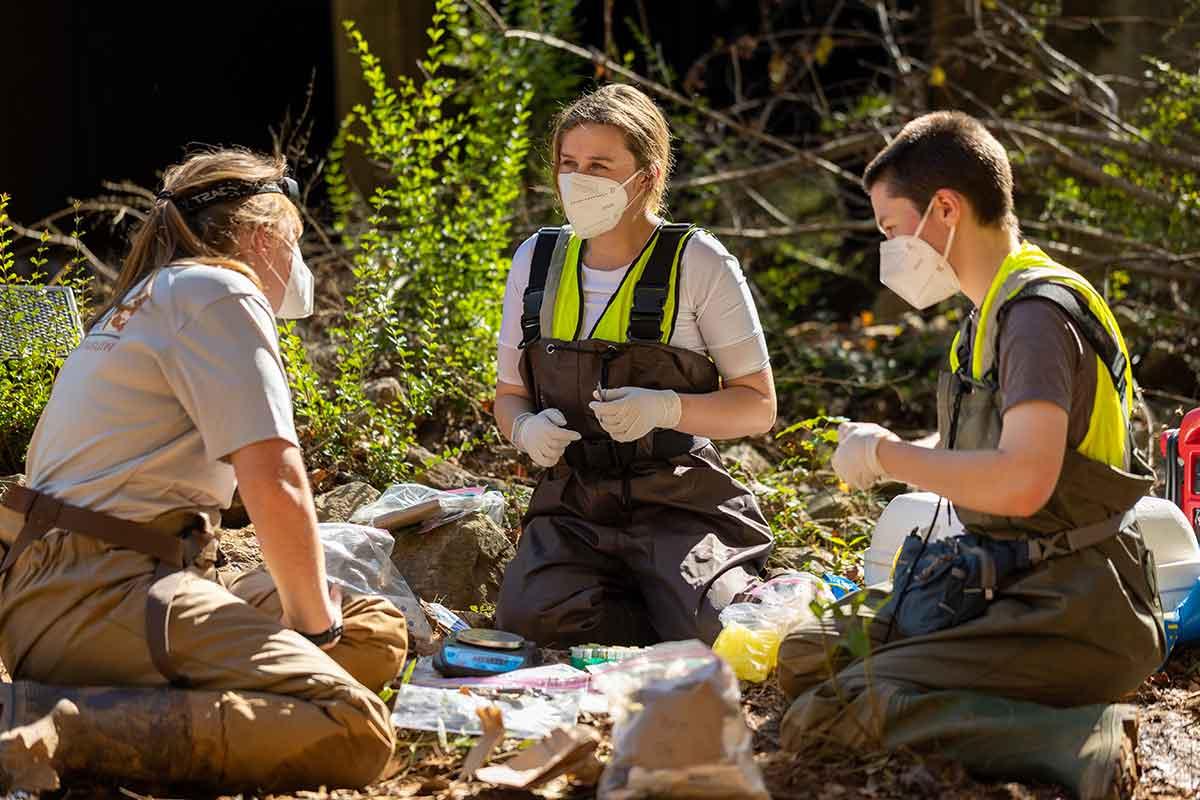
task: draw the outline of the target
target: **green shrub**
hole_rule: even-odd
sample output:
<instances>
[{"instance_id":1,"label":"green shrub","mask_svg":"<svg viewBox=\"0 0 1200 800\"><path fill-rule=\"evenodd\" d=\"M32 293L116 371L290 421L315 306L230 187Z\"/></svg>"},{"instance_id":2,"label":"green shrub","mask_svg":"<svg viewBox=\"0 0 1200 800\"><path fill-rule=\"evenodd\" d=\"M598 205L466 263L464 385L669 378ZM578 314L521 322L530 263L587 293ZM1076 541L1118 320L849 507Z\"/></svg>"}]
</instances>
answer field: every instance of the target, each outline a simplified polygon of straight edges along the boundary
<instances>
[{"instance_id":1,"label":"green shrub","mask_svg":"<svg viewBox=\"0 0 1200 800\"><path fill-rule=\"evenodd\" d=\"M17 355L0 354L0 475L23 472L27 448L37 422L49 398L55 377L65 358L64 354L45 348L30 346ZM45 283L49 234L45 232L31 261L33 272L26 277L17 271L12 236L13 230L8 221L7 208L10 196L0 193L0 286ZM81 315L87 318L90 280L73 275L80 263L77 256L62 269L58 283L71 287L75 292ZM0 314L20 325L20 310L0 307ZM31 334L30 341L36 341L36 335ZM77 218L75 236L79 235Z\"/></svg>"},{"instance_id":2,"label":"green shrub","mask_svg":"<svg viewBox=\"0 0 1200 800\"><path fill-rule=\"evenodd\" d=\"M289 325L282 339L309 461L317 465L349 468L383 484L406 474L405 456L421 423L461 413L491 391L504 284L511 247L511 219L526 164L531 86L514 44L472 28L457 2L439 0L429 33L431 45L420 67L425 80L389 79L353 22L344 23L371 92L370 104L357 106L344 122L331 153L326 179L341 236L350 250L353 269L342 318L328 330L336 349L335 375L323 382ZM366 199L355 196L343 167L347 149L356 148L383 173L379 184ZM399 380L403 390L396 401L377 405L364 392L364 383L388 375Z\"/></svg>"}]
</instances>

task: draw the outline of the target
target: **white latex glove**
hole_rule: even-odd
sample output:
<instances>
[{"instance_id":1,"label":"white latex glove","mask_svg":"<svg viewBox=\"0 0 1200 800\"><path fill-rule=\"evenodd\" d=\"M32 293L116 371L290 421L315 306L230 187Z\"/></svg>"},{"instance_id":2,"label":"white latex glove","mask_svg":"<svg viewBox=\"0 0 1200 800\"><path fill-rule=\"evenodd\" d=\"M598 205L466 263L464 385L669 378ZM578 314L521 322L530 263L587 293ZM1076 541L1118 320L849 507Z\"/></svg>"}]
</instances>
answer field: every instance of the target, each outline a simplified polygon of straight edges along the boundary
<instances>
[{"instance_id":1,"label":"white latex glove","mask_svg":"<svg viewBox=\"0 0 1200 800\"><path fill-rule=\"evenodd\" d=\"M839 478L855 489L866 489L888 475L878 460L878 448L880 440L889 439L895 441L901 441L898 437L887 429L872 423L847 422L839 425L839 444L832 458L832 465Z\"/></svg>"},{"instance_id":2,"label":"white latex glove","mask_svg":"<svg viewBox=\"0 0 1200 800\"><path fill-rule=\"evenodd\" d=\"M560 410L551 408L538 413L526 412L518 416L514 422L511 440L516 447L529 455L536 464L543 467L551 467L558 463L569 444L581 438L581 433L565 428L566 418Z\"/></svg>"},{"instance_id":3,"label":"white latex glove","mask_svg":"<svg viewBox=\"0 0 1200 800\"><path fill-rule=\"evenodd\" d=\"M671 429L680 423L681 403L678 394L671 390L653 390L634 387L622 387L594 391L595 401L589 404L604 430L618 442L636 441L656 428Z\"/></svg>"}]
</instances>

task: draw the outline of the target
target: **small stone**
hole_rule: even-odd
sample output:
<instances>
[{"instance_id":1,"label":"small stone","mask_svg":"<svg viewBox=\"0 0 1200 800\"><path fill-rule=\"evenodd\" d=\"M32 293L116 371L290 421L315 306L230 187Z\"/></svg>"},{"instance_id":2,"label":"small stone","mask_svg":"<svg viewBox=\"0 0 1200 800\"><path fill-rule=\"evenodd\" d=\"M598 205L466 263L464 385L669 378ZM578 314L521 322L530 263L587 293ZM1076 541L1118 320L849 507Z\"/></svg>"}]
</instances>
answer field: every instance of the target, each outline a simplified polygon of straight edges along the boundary
<instances>
[{"instance_id":1,"label":"small stone","mask_svg":"<svg viewBox=\"0 0 1200 800\"><path fill-rule=\"evenodd\" d=\"M368 400L378 406L387 406L399 400L403 395L402 385L395 377L384 377L367 382L363 388L364 394Z\"/></svg>"},{"instance_id":2,"label":"small stone","mask_svg":"<svg viewBox=\"0 0 1200 800\"><path fill-rule=\"evenodd\" d=\"M443 459L417 444L408 449L406 460L416 468L413 481L439 490L449 490L488 483L452 461Z\"/></svg>"},{"instance_id":3,"label":"small stone","mask_svg":"<svg viewBox=\"0 0 1200 800\"><path fill-rule=\"evenodd\" d=\"M809 502L806 509L811 519L815 521L842 519L852 514L853 510L850 498L837 490L826 490L815 495Z\"/></svg>"},{"instance_id":4,"label":"small stone","mask_svg":"<svg viewBox=\"0 0 1200 800\"><path fill-rule=\"evenodd\" d=\"M373 502L380 497L381 492L368 484L360 482L354 482L337 487L329 492L320 495L314 499L318 522L348 522L353 513L361 507Z\"/></svg>"},{"instance_id":5,"label":"small stone","mask_svg":"<svg viewBox=\"0 0 1200 800\"><path fill-rule=\"evenodd\" d=\"M731 446L722 451L721 455L725 461L735 463L752 476L764 475L772 470L772 463L748 442L742 442Z\"/></svg>"}]
</instances>

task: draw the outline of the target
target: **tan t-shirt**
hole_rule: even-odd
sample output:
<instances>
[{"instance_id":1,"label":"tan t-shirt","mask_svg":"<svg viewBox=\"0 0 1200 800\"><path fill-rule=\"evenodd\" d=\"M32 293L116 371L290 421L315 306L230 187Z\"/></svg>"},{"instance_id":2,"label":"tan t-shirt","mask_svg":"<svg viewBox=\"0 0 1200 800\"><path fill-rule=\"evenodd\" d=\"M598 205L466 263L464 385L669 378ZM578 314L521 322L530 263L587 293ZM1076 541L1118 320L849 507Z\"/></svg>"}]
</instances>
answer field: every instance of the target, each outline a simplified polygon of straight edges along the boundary
<instances>
[{"instance_id":1,"label":"tan t-shirt","mask_svg":"<svg viewBox=\"0 0 1200 800\"><path fill-rule=\"evenodd\" d=\"M1061 309L1047 300L1022 300L1011 307L1000 333L999 347L999 382L1003 400L1002 414L1018 404L1031 401L1047 401L1059 406L1068 412L1067 446L1076 450L1087 435L1096 394L1097 360L1094 349L1079 334L1075 326Z\"/></svg>"},{"instance_id":2,"label":"tan t-shirt","mask_svg":"<svg viewBox=\"0 0 1200 800\"><path fill-rule=\"evenodd\" d=\"M98 322L64 364L34 434L27 458L28 485L66 502L135 521L146 521L165 511L187 506L229 507L236 484L233 468L223 459L246 445L276 437L297 445L289 388L281 360L273 313L264 294L245 277L228 269L187 264L163 268L129 292L125 305Z\"/></svg>"}]
</instances>

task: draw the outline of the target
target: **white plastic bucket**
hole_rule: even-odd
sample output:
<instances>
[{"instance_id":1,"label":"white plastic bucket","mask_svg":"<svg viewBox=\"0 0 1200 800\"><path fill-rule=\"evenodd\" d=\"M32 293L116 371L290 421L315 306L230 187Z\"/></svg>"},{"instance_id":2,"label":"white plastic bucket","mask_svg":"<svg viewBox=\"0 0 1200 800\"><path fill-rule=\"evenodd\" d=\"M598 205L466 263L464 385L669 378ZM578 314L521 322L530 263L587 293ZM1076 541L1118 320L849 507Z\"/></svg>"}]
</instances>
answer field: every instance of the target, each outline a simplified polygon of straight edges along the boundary
<instances>
[{"instance_id":1,"label":"white plastic bucket","mask_svg":"<svg viewBox=\"0 0 1200 800\"><path fill-rule=\"evenodd\" d=\"M1170 501L1155 497L1144 497L1135 508L1143 538L1155 556L1160 595L1164 610L1173 610L1200 577L1200 543L1182 511ZM864 559L864 581L869 585L889 580L895 556L903 541L915 527L922 536L932 523L931 541L963 533L964 529L957 516L947 510L949 504L943 502L935 523L934 514L938 506L938 496L927 491L900 495L891 501L880 516Z\"/></svg>"}]
</instances>

